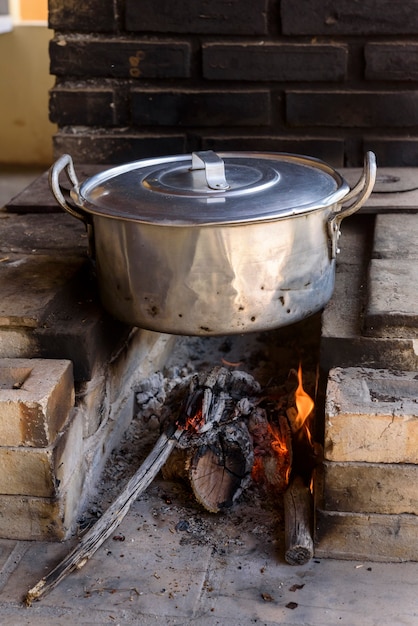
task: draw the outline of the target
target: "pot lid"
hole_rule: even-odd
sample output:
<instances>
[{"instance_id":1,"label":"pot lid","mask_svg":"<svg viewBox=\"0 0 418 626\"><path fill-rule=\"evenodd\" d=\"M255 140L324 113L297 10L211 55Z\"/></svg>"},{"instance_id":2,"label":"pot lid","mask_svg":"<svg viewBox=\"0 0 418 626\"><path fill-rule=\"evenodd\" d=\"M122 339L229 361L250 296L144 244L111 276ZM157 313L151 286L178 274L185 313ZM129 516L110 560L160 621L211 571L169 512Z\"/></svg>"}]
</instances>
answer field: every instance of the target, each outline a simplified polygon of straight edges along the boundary
<instances>
[{"instance_id":1,"label":"pot lid","mask_svg":"<svg viewBox=\"0 0 418 626\"><path fill-rule=\"evenodd\" d=\"M325 163L311 157L282 153L232 152L219 153L205 151L192 154L142 160L109 169L88 179L72 192L73 200L82 208L92 214L153 224L182 225L228 224L259 221L268 221L308 212L330 206L341 200L349 191L348 184L334 169Z\"/></svg>"}]
</instances>

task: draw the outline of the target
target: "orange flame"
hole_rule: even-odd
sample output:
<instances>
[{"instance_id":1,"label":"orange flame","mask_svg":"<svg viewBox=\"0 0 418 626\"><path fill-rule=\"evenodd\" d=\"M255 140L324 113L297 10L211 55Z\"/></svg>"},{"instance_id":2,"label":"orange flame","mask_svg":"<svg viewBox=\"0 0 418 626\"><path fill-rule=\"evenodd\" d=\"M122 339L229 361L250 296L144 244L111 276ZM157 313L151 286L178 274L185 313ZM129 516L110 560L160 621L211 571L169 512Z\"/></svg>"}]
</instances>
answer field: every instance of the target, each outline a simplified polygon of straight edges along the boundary
<instances>
[{"instance_id":1,"label":"orange flame","mask_svg":"<svg viewBox=\"0 0 418 626\"><path fill-rule=\"evenodd\" d=\"M287 453L288 449L286 443L282 438L280 434L277 429L273 427L269 422L267 425L269 434L271 435L272 439L270 444L272 448L276 453L278 455L283 455Z\"/></svg>"},{"instance_id":2,"label":"orange flame","mask_svg":"<svg viewBox=\"0 0 418 626\"><path fill-rule=\"evenodd\" d=\"M298 386L295 393L295 398L297 413L294 419L293 427L295 431L301 429L305 425L306 421L312 413L314 406L314 402L310 396L306 393L303 387L302 380L302 369L301 364L299 364L298 373Z\"/></svg>"}]
</instances>

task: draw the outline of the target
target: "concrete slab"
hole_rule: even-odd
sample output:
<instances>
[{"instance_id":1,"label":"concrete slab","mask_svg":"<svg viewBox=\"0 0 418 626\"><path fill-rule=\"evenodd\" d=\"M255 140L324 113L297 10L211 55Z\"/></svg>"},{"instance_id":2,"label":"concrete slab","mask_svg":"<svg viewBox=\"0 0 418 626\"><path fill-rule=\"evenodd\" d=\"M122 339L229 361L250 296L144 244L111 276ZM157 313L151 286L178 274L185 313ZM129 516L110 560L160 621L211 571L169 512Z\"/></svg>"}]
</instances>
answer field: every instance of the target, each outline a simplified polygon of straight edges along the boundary
<instances>
[{"instance_id":1,"label":"concrete slab","mask_svg":"<svg viewBox=\"0 0 418 626\"><path fill-rule=\"evenodd\" d=\"M360 210L361 214L368 213L403 212L407 211L414 212L418 212L418 191L416 181L417 181L418 169L406 167L396 168L382 168L378 167L376 182L372 195ZM361 173L360 169L353 168L341 169L341 174L345 177L350 186L354 186L359 180Z\"/></svg>"},{"instance_id":2,"label":"concrete slab","mask_svg":"<svg viewBox=\"0 0 418 626\"><path fill-rule=\"evenodd\" d=\"M61 257L81 256L85 259L87 252L87 241L86 228L82 222L60 210L59 214L47 215L34 213L22 215L16 215L5 212L0 212L0 223L2 231L2 238L0 242L0 252L3 257L10 253L15 254L41 254L53 251Z\"/></svg>"},{"instance_id":3,"label":"concrete slab","mask_svg":"<svg viewBox=\"0 0 418 626\"><path fill-rule=\"evenodd\" d=\"M5 204L8 213L58 213L63 211L57 202L49 186L49 171L39 172L41 175L32 180L22 181L22 186L13 188L13 192L9 196L4 198ZM106 165L92 165L76 164L75 167L78 178L81 184L87 178L106 169ZM71 187L65 176L62 176L61 188L68 191Z\"/></svg>"},{"instance_id":4,"label":"concrete slab","mask_svg":"<svg viewBox=\"0 0 418 626\"><path fill-rule=\"evenodd\" d=\"M157 480L137 502L114 534L81 570L73 573L48 595L29 609L20 604L23 594L66 553L72 543L58 544L26 542L0 542L1 565L0 580L0 608L3 624L55 624L150 624L216 626L236 625L333 626L340 624L347 626L415 626L418 620L417 589L418 563L379 563L314 559L304 566L290 566L283 562L283 535L279 512L269 509L258 500L242 502L228 515L218 517L195 509L193 504L185 498L179 486Z\"/></svg>"},{"instance_id":5,"label":"concrete slab","mask_svg":"<svg viewBox=\"0 0 418 626\"><path fill-rule=\"evenodd\" d=\"M377 214L375 220L375 225L372 256L377 259L403 259L418 260L418 215L402 214L395 214Z\"/></svg>"},{"instance_id":6,"label":"concrete slab","mask_svg":"<svg viewBox=\"0 0 418 626\"><path fill-rule=\"evenodd\" d=\"M40 254L36 255L19 253L17 254L8 254L0 265L0 289L2 296L0 303L0 327L8 329L13 328L35 328L39 326L47 308L54 300L58 292L64 288L85 263L85 259L78 257L65 257ZM14 355L4 354L5 357Z\"/></svg>"}]
</instances>

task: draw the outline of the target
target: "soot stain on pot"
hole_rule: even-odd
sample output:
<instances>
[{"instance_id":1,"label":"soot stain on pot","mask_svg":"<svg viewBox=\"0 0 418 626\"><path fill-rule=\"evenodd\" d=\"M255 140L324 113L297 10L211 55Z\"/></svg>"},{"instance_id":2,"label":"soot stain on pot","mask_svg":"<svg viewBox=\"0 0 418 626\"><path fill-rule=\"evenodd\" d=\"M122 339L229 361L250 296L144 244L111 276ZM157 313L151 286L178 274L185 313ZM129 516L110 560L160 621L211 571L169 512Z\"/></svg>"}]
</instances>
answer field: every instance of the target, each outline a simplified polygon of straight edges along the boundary
<instances>
[{"instance_id":1,"label":"soot stain on pot","mask_svg":"<svg viewBox=\"0 0 418 626\"><path fill-rule=\"evenodd\" d=\"M159 311L158 307L155 305L151 305L147 310L147 311L151 317L155 317L158 315Z\"/></svg>"}]
</instances>

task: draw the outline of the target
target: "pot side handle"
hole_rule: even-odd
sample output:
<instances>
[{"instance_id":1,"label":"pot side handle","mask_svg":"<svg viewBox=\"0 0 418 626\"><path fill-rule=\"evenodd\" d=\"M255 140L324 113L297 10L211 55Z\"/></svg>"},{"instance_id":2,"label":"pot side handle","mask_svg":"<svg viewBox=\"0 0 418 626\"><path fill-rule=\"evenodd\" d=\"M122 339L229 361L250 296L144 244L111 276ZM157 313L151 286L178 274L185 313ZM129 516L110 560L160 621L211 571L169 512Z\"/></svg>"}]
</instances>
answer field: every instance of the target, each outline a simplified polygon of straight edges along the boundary
<instances>
[{"instance_id":1,"label":"pot side handle","mask_svg":"<svg viewBox=\"0 0 418 626\"><path fill-rule=\"evenodd\" d=\"M68 204L65 199L60 186L59 179L60 174L64 171L69 181L73 186L73 188L77 193L79 188L79 182L74 167L72 157L68 154L64 154L52 165L49 171L49 181L50 187L55 198L61 207L68 213L84 222L87 227L88 223L87 217L81 212L79 212Z\"/></svg>"},{"instance_id":2,"label":"pot side handle","mask_svg":"<svg viewBox=\"0 0 418 626\"><path fill-rule=\"evenodd\" d=\"M332 259L338 253L337 242L340 235L340 225L343 219L353 214L360 209L371 195L376 179L377 166L375 154L370 151L365 154L363 172L359 181L344 198L344 203L354 199L352 203L347 206L343 206L340 211L332 215L328 221L328 228L332 243Z\"/></svg>"}]
</instances>

